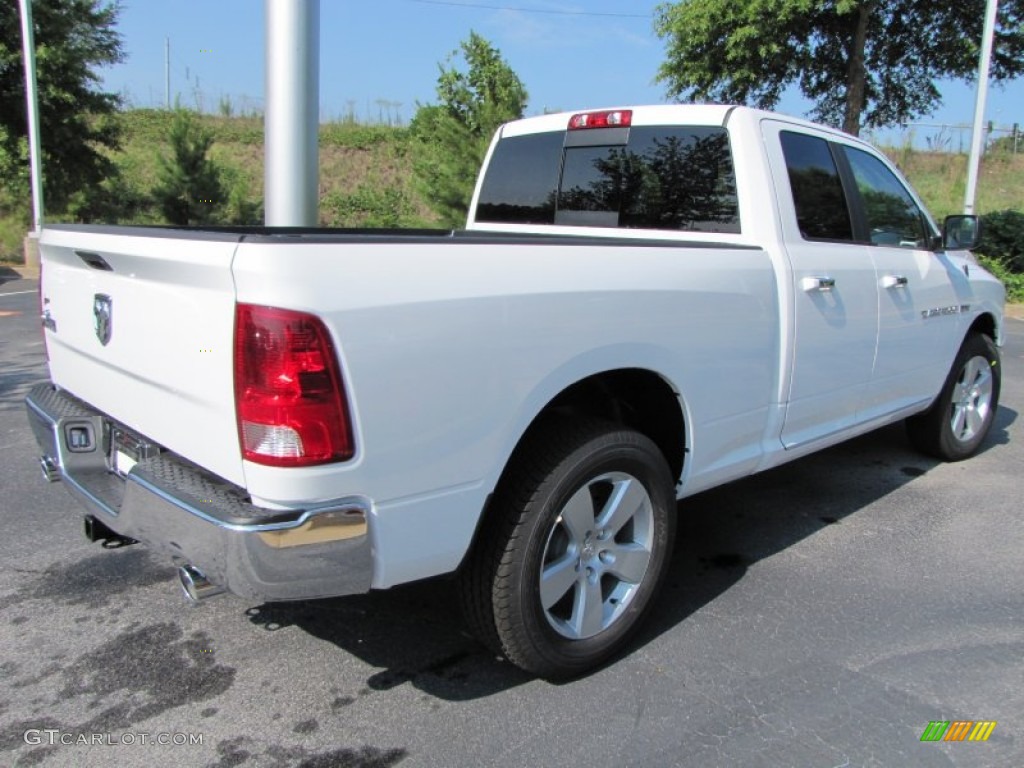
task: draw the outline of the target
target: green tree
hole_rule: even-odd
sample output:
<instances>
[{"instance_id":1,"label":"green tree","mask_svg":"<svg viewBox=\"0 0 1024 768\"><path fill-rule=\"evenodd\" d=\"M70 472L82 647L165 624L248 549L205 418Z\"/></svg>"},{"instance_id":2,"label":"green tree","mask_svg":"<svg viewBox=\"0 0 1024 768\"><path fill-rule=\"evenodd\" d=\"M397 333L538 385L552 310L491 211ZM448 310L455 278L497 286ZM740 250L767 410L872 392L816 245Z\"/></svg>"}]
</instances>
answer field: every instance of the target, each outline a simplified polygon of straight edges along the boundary
<instances>
[{"instance_id":1,"label":"green tree","mask_svg":"<svg viewBox=\"0 0 1024 768\"><path fill-rule=\"evenodd\" d=\"M217 220L219 211L225 202L225 192L219 167L206 156L213 142L213 136L190 111L179 107L175 112L168 135L171 149L170 158L161 154L158 178L153 195L167 221L172 224L184 225L208 223Z\"/></svg>"},{"instance_id":2,"label":"green tree","mask_svg":"<svg viewBox=\"0 0 1024 768\"><path fill-rule=\"evenodd\" d=\"M469 38L460 44L461 55L466 66L465 70L457 69L453 61L460 51L453 52L441 68L436 88L440 104L419 106L410 127L416 143L413 165L421 192L446 226L464 225L476 178L494 131L504 122L522 117L527 99L525 87L497 50L483 37L471 31Z\"/></svg>"},{"instance_id":3,"label":"green tree","mask_svg":"<svg viewBox=\"0 0 1024 768\"><path fill-rule=\"evenodd\" d=\"M114 114L119 106L119 96L99 90L98 68L124 60L121 39L115 29L119 5L98 0L34 0L32 7L36 54L42 164L47 211L62 211L75 190L89 189L114 172L114 167L103 150L118 148L119 130ZM0 3L0 186L5 187L10 201L27 194L29 176L25 87L19 4L10 0Z\"/></svg>"},{"instance_id":4,"label":"green tree","mask_svg":"<svg viewBox=\"0 0 1024 768\"><path fill-rule=\"evenodd\" d=\"M949 4L927 0L685 0L656 8L655 32L667 41L667 57L657 76L673 98L743 103L770 109L776 105L784 89L794 83L816 104L812 116L856 135L862 127L882 127L931 113L942 101L934 81L942 77L969 80L976 76L986 0L963 0ZM1024 72L1024 0L1000 0L991 75L995 81L1010 79Z\"/></svg>"}]
</instances>

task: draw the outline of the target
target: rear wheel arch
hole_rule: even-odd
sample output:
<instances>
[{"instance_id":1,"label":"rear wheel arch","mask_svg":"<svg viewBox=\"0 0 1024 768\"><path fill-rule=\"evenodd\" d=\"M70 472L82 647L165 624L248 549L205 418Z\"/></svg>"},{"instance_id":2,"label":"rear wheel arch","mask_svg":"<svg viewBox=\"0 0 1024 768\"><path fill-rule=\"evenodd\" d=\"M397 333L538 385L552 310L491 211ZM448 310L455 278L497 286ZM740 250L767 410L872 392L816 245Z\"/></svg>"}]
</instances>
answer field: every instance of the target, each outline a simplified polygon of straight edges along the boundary
<instances>
[{"instance_id":1,"label":"rear wheel arch","mask_svg":"<svg viewBox=\"0 0 1024 768\"><path fill-rule=\"evenodd\" d=\"M622 648L651 606L667 569L675 528L673 481L661 450L649 437L620 424L548 411L513 457L495 492L490 512L458 577L459 594L468 628L488 647L529 672L552 679L578 675L598 665Z\"/></svg>"},{"instance_id":2,"label":"rear wheel arch","mask_svg":"<svg viewBox=\"0 0 1024 768\"><path fill-rule=\"evenodd\" d=\"M587 376L565 387L539 410L520 435L504 464L486 498L474 532L458 570L462 569L487 529L493 512L493 500L518 455L537 432L546 429L551 420L599 421L608 424L616 424L639 432L654 442L664 457L674 482L678 484L682 476L689 440L683 399L663 376L648 368L619 368Z\"/></svg>"},{"instance_id":3,"label":"rear wheel arch","mask_svg":"<svg viewBox=\"0 0 1024 768\"><path fill-rule=\"evenodd\" d=\"M629 368L608 371L590 376L566 388L548 403L531 425L532 430L545 415L556 414L580 418L591 418L622 425L645 435L655 443L664 456L674 478L678 480L682 473L687 444L686 425L681 397L664 377L648 369Z\"/></svg>"}]
</instances>

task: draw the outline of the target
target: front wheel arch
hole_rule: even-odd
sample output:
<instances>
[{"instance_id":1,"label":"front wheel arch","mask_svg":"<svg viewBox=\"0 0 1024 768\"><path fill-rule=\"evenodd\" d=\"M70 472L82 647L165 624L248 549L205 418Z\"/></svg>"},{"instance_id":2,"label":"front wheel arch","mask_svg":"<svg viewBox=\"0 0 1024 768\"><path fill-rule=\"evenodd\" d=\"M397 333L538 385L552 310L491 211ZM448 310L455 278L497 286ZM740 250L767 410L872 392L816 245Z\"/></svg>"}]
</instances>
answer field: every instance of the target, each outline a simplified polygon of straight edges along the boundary
<instances>
[{"instance_id":1,"label":"front wheel arch","mask_svg":"<svg viewBox=\"0 0 1024 768\"><path fill-rule=\"evenodd\" d=\"M906 422L908 435L913 445L922 452L945 461L959 461L974 455L984 441L993 424L998 407L1001 385L1001 362L998 349L990 335L972 332L966 338L957 353L950 370L936 399L927 411L909 418Z\"/></svg>"}]
</instances>

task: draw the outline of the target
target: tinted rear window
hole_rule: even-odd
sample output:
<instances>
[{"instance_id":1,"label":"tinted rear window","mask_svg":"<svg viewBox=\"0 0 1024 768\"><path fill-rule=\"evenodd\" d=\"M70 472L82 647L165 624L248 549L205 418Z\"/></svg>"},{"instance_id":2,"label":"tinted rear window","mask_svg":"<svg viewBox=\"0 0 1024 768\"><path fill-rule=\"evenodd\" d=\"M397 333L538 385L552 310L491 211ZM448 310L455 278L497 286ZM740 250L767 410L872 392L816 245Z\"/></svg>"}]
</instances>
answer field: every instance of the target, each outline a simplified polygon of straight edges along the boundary
<instances>
[{"instance_id":1,"label":"tinted rear window","mask_svg":"<svg viewBox=\"0 0 1024 768\"><path fill-rule=\"evenodd\" d=\"M479 222L527 223L739 233L740 229L734 172L727 132L716 127L642 126L629 129L627 143L563 147L564 131L504 139L498 144L482 188L476 217Z\"/></svg>"},{"instance_id":2,"label":"tinted rear window","mask_svg":"<svg viewBox=\"0 0 1024 768\"><path fill-rule=\"evenodd\" d=\"M498 144L491 158L478 203L476 217L477 221L535 224L550 224L554 222L555 204L555 189L557 185L564 134L559 132L526 135L502 139Z\"/></svg>"}]
</instances>

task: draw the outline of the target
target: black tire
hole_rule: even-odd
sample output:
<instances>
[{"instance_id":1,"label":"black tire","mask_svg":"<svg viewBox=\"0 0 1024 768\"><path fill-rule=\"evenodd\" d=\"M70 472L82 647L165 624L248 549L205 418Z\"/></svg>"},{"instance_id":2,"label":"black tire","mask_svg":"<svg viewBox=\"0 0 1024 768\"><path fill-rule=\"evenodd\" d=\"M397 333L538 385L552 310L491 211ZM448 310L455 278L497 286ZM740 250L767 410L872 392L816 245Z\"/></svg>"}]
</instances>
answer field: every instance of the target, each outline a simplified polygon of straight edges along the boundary
<instances>
[{"instance_id":1,"label":"black tire","mask_svg":"<svg viewBox=\"0 0 1024 768\"><path fill-rule=\"evenodd\" d=\"M675 515L674 485L667 463L654 442L638 432L602 422L555 421L535 430L518 450L497 489L486 523L459 579L465 618L482 642L527 672L552 680L573 677L593 668L621 648L649 609L665 574L674 537Z\"/></svg>"},{"instance_id":2,"label":"black tire","mask_svg":"<svg viewBox=\"0 0 1024 768\"><path fill-rule=\"evenodd\" d=\"M977 451L991 428L998 406L1001 381L1001 367L998 349L987 335L973 334L967 337L960 349L939 395L928 411L907 419L907 429L911 442L918 450L945 461L958 461L969 457Z\"/></svg>"}]
</instances>

